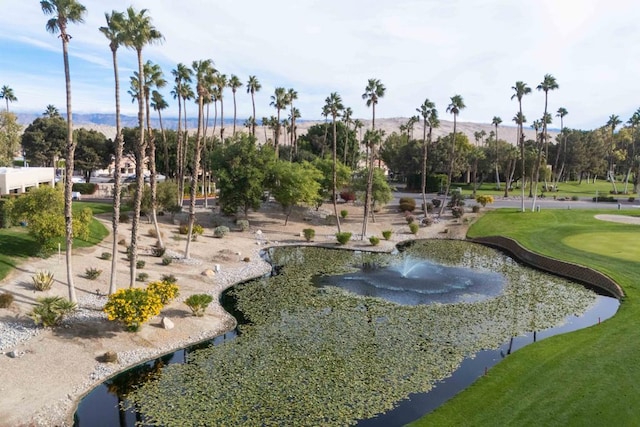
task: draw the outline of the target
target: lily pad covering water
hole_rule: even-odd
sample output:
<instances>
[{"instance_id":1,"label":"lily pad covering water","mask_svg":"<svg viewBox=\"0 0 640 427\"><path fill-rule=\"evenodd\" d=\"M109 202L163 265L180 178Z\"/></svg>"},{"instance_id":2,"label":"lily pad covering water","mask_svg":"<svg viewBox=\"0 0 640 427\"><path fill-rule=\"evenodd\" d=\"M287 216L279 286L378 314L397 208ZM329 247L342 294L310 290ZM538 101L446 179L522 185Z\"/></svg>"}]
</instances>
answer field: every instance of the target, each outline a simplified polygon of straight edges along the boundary
<instances>
[{"instance_id":1,"label":"lily pad covering water","mask_svg":"<svg viewBox=\"0 0 640 427\"><path fill-rule=\"evenodd\" d=\"M128 395L127 400L144 414L145 424L169 426L194 425L348 425L388 410L411 393L428 391L438 381L450 375L466 357L482 349L495 348L513 336L558 325L569 315L583 313L595 300L595 294L576 284L523 267L499 252L464 242L446 241L426 241L414 244L398 255L370 254L314 248L278 248L271 251L272 261L279 271L277 276L236 285L229 293L247 323L240 326L241 336L232 341L192 353L188 364L167 366L159 376ZM356 270L362 266L391 264L408 255L414 257L428 257L440 263L500 273L507 279L502 295L474 303L415 305L400 305L380 299L355 295L335 287L316 288L312 283L313 276L341 274Z\"/></svg>"}]
</instances>

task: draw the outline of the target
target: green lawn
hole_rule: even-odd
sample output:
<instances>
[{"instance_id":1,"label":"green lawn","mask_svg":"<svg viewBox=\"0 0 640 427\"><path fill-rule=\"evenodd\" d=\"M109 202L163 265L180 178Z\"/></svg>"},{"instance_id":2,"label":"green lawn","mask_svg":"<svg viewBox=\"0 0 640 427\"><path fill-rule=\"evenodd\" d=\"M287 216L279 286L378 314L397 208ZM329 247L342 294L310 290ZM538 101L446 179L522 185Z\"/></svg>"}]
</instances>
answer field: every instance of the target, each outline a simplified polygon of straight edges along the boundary
<instances>
[{"instance_id":1,"label":"green lawn","mask_svg":"<svg viewBox=\"0 0 640 427\"><path fill-rule=\"evenodd\" d=\"M487 375L437 410L414 423L418 426L465 425L637 425L640 411L637 401L640 390L640 366L638 362L640 306L638 302L639 291L640 264L627 256L621 256L620 252L637 253L640 240L640 226L599 221L593 217L599 212L592 210L548 210L536 213L521 213L516 210L502 209L486 213L469 231L469 236L504 235L515 239L530 250L550 256L592 267L610 276L623 287L626 296L615 316L599 325L571 333L546 339L517 351L491 369ZM599 239L596 245L588 236ZM580 234L586 239L576 239Z\"/></svg>"}]
</instances>

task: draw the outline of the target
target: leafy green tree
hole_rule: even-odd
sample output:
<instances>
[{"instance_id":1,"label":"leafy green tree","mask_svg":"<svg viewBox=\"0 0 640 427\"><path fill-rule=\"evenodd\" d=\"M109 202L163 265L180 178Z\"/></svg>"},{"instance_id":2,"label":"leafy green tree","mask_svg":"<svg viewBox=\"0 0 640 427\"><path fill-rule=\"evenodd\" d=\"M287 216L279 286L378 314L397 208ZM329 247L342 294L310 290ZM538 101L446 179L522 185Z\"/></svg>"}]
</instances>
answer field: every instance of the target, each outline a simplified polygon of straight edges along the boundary
<instances>
[{"instance_id":1,"label":"leafy green tree","mask_svg":"<svg viewBox=\"0 0 640 427\"><path fill-rule=\"evenodd\" d=\"M548 116L548 92L560 88L554 76L550 74L545 74L543 80L537 87L537 91L543 91L545 95L545 103L543 117L542 127L545 156L545 160L547 163L549 158L548 151L548 144L547 125L551 123L551 121L546 119L547 115L550 119L551 115Z\"/></svg>"},{"instance_id":2,"label":"leafy green tree","mask_svg":"<svg viewBox=\"0 0 640 427\"><path fill-rule=\"evenodd\" d=\"M558 146L556 151L556 155L553 172L554 172L554 183L553 187L554 191L557 191L557 186L560 179L563 174L566 162L566 136L564 130L564 118L569 112L563 107L559 107L555 116L560 118L560 134L558 137ZM563 160L561 165L558 170L558 164L560 157L561 152L563 156Z\"/></svg>"},{"instance_id":3,"label":"leafy green tree","mask_svg":"<svg viewBox=\"0 0 640 427\"><path fill-rule=\"evenodd\" d=\"M275 163L271 170L271 191L274 198L283 208L286 216L285 227L294 207L300 205L314 205L317 201L320 189L320 182L322 178L322 173L308 162L298 163L284 162L280 161Z\"/></svg>"},{"instance_id":4,"label":"leafy green tree","mask_svg":"<svg viewBox=\"0 0 640 427\"><path fill-rule=\"evenodd\" d=\"M22 127L18 124L16 115L7 111L0 112L0 166L12 166L14 156L20 148L21 135Z\"/></svg>"},{"instance_id":5,"label":"leafy green tree","mask_svg":"<svg viewBox=\"0 0 640 427\"><path fill-rule=\"evenodd\" d=\"M6 104L6 112L9 112L9 103L11 102L15 102L17 101L17 97L16 97L12 88L6 85L3 85L0 89L0 99L4 99Z\"/></svg>"},{"instance_id":6,"label":"leafy green tree","mask_svg":"<svg viewBox=\"0 0 640 427\"><path fill-rule=\"evenodd\" d=\"M111 161L111 142L102 133L95 130L89 130L82 128L74 130L74 138L76 139L78 146L75 153L75 163L78 169L82 170L86 182L90 182L91 175L95 170L107 167Z\"/></svg>"},{"instance_id":7,"label":"leafy green tree","mask_svg":"<svg viewBox=\"0 0 640 427\"><path fill-rule=\"evenodd\" d=\"M211 156L214 170L218 178L219 202L223 211L228 214L234 214L241 208L247 219L249 209L258 210L260 206L265 186L266 175L274 160L274 156L272 148L266 145L258 146L253 137L245 134L237 134L235 138L228 139L226 143L217 146Z\"/></svg>"},{"instance_id":8,"label":"leafy green tree","mask_svg":"<svg viewBox=\"0 0 640 427\"><path fill-rule=\"evenodd\" d=\"M280 119L280 115L281 111L287 107L288 103L288 97L285 88L281 87L277 87L275 90L274 95L271 95L271 101L270 105L274 107L277 111L277 120L275 128L274 145L276 159L279 155L279 141L281 126Z\"/></svg>"},{"instance_id":9,"label":"leafy green tree","mask_svg":"<svg viewBox=\"0 0 640 427\"><path fill-rule=\"evenodd\" d=\"M374 221L375 223L375 215L373 214L379 206L389 203L393 198L393 193L384 173L381 168L376 168L373 173L372 188L371 196L372 200L372 212ZM353 181L353 189L361 195L361 200L365 197L366 190L368 186L368 170L364 169L359 172L355 177Z\"/></svg>"},{"instance_id":10,"label":"leafy green tree","mask_svg":"<svg viewBox=\"0 0 640 427\"><path fill-rule=\"evenodd\" d=\"M67 32L67 23L82 23L87 9L76 0L43 0L39 3L44 14L53 16L47 21L46 27L47 31L53 34L59 33L62 44L66 91L67 129L65 157L65 176L69 177L73 176L74 166L74 156L76 143L73 139L73 130L71 96L71 82L68 55L68 46L71 36ZM69 299L73 304L77 302L73 280L72 255L73 225L72 200L72 181L68 178L65 182L65 207L64 212L66 236L66 265L69 290Z\"/></svg>"},{"instance_id":11,"label":"leafy green tree","mask_svg":"<svg viewBox=\"0 0 640 427\"><path fill-rule=\"evenodd\" d=\"M27 127L22 135L21 143L27 160L32 166L47 166L51 167L55 166L56 159L63 155L65 151L66 133L67 131L64 119L59 116L55 117L41 117L37 118Z\"/></svg>"},{"instance_id":12,"label":"leafy green tree","mask_svg":"<svg viewBox=\"0 0 640 427\"><path fill-rule=\"evenodd\" d=\"M312 163L322 174L322 178L320 181L320 186L319 197L317 205L320 206L325 201L331 197L333 185L333 161L328 158L315 158ZM340 162L337 162L336 167L336 187L340 189L347 186L351 181L352 172L350 168Z\"/></svg>"},{"instance_id":13,"label":"leafy green tree","mask_svg":"<svg viewBox=\"0 0 640 427\"><path fill-rule=\"evenodd\" d=\"M605 126L611 128L610 141L608 145L609 151L608 149L609 169L607 175L607 179L611 181L613 188L614 194L618 193L616 185L615 170L615 130L618 125L622 123L618 115L612 114L609 118Z\"/></svg>"}]
</instances>

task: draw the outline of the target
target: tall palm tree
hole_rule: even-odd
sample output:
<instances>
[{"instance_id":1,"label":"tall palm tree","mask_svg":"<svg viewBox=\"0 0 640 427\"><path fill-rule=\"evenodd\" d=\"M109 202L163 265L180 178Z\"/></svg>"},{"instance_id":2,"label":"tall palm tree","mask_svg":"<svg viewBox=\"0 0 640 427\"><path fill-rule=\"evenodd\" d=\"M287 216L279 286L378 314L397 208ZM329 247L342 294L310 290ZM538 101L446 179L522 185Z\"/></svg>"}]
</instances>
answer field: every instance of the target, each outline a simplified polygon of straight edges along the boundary
<instances>
[{"instance_id":1,"label":"tall palm tree","mask_svg":"<svg viewBox=\"0 0 640 427\"><path fill-rule=\"evenodd\" d=\"M438 127L439 123L438 114L435 103L431 101L427 97L421 106L415 110L423 117L423 136L422 169L422 178L421 189L424 214L427 215L426 187L427 177L427 165L428 147L431 143L432 132L433 128ZM427 127L429 128L428 137L428 141L427 138Z\"/></svg>"},{"instance_id":2,"label":"tall palm tree","mask_svg":"<svg viewBox=\"0 0 640 427\"><path fill-rule=\"evenodd\" d=\"M50 104L48 104L45 110L42 115L45 117L49 118L58 117L60 116L59 110L54 105Z\"/></svg>"},{"instance_id":3,"label":"tall palm tree","mask_svg":"<svg viewBox=\"0 0 640 427\"><path fill-rule=\"evenodd\" d=\"M117 260L117 246L120 211L121 207L120 198L122 186L121 179L121 170L120 166L123 156L123 146L124 142L122 132L120 108L120 85L118 68L117 53L118 48L123 44L124 35L123 31L124 27L124 14L121 12L112 11L111 14L105 13L106 26L99 28L99 31L108 39L110 48L112 53L112 59L114 72L115 90L116 132L116 140L114 160L114 177L113 200L112 229L112 248L111 269L109 290L109 294L115 293L117 286L116 280Z\"/></svg>"},{"instance_id":4,"label":"tall palm tree","mask_svg":"<svg viewBox=\"0 0 640 427\"><path fill-rule=\"evenodd\" d=\"M548 92L560 88L554 76L550 74L545 74L543 80L537 87L537 91L544 91L545 95L545 103L543 117L543 130L542 128L545 157L545 162L548 163L548 149L547 128L547 124L548 124L546 119L547 115L548 99Z\"/></svg>"},{"instance_id":5,"label":"tall palm tree","mask_svg":"<svg viewBox=\"0 0 640 427\"><path fill-rule=\"evenodd\" d=\"M353 112L352 107L346 107L342 114L342 121L345 126L346 130L346 135L344 147L343 158L343 162L346 166L347 162L347 156L349 144L349 136L350 126L353 122L352 118Z\"/></svg>"},{"instance_id":6,"label":"tall palm tree","mask_svg":"<svg viewBox=\"0 0 640 427\"><path fill-rule=\"evenodd\" d=\"M608 178L612 182L614 194L617 194L617 189L615 177L615 161L614 157L615 145L615 129L618 125L622 123L618 115L612 114L605 125L611 128L611 141L609 145L609 165Z\"/></svg>"},{"instance_id":7,"label":"tall palm tree","mask_svg":"<svg viewBox=\"0 0 640 427\"><path fill-rule=\"evenodd\" d=\"M290 161L292 161L294 154L297 154L297 129L296 120L301 118L300 110L296 107L292 107L290 118L291 123L292 146L290 152Z\"/></svg>"},{"instance_id":8,"label":"tall palm tree","mask_svg":"<svg viewBox=\"0 0 640 427\"><path fill-rule=\"evenodd\" d=\"M527 121L526 116L519 112L517 112L515 116L511 120L516 123L518 126L518 130L520 130ZM507 183L505 191L505 197L509 196L508 195L508 189L510 186L510 182L507 182ZM524 178L525 177L524 172L522 173L523 179L522 188L523 188L522 192L524 193L524 189L524 187L526 182ZM524 154L525 153L520 153L521 159ZM521 138L519 135L518 137L519 143ZM524 201L524 194L522 196L522 197ZM523 165L523 169L524 171L524 167Z\"/></svg>"},{"instance_id":9,"label":"tall palm tree","mask_svg":"<svg viewBox=\"0 0 640 427\"><path fill-rule=\"evenodd\" d=\"M253 117L252 118L252 134L255 138L255 131L257 120L256 116L255 99L255 93L261 90L262 87L256 76L249 76L249 80L248 80L246 88L247 88L247 93L251 93Z\"/></svg>"},{"instance_id":10,"label":"tall palm tree","mask_svg":"<svg viewBox=\"0 0 640 427\"><path fill-rule=\"evenodd\" d=\"M198 123L196 137L196 143L194 151L193 173L191 179L189 214L187 241L185 249L185 257L187 260L190 256L190 243L192 239L193 227L195 220L195 207L197 180L201 154L204 123L204 99L210 96L210 90L214 83L214 75L216 71L213 67L213 61L209 59L205 60L194 61L192 65L196 79L196 89L198 108Z\"/></svg>"},{"instance_id":11,"label":"tall palm tree","mask_svg":"<svg viewBox=\"0 0 640 427\"><path fill-rule=\"evenodd\" d=\"M291 126L292 131L290 134L290 141L291 151L293 151L294 142L295 136L295 121L296 117L293 111L295 107L294 106L294 101L298 99L298 92L292 88L288 88L286 95L286 103L290 106L290 110Z\"/></svg>"},{"instance_id":12,"label":"tall palm tree","mask_svg":"<svg viewBox=\"0 0 640 427\"><path fill-rule=\"evenodd\" d=\"M142 51L147 44L159 43L163 40L163 36L153 25L146 9L137 12L131 5L126 12L126 21L124 42L125 46L136 51L138 63L138 80L144 84L145 79ZM136 187L134 195L134 213L132 224L130 251L130 287L134 287L136 275L137 251L137 236L139 224L142 195L144 186L143 161L136 161ZM144 159L146 146L145 135L145 102L142 89L139 84L138 105L139 140L135 147L138 159Z\"/></svg>"},{"instance_id":13,"label":"tall palm tree","mask_svg":"<svg viewBox=\"0 0 640 427\"><path fill-rule=\"evenodd\" d=\"M344 109L341 97L337 92L332 92L325 100L325 105L326 111L328 111L332 118L333 134L333 154L332 177L332 198L334 210L334 214L336 218L337 227L340 234L341 228L337 207L337 136L336 119Z\"/></svg>"},{"instance_id":14,"label":"tall palm tree","mask_svg":"<svg viewBox=\"0 0 640 427\"><path fill-rule=\"evenodd\" d=\"M226 75L218 73L216 81L219 90L220 98L219 97L220 105L220 135L221 141L224 141L224 119L223 96L224 90L228 85L228 79Z\"/></svg>"},{"instance_id":15,"label":"tall palm tree","mask_svg":"<svg viewBox=\"0 0 640 427\"><path fill-rule=\"evenodd\" d=\"M238 76L231 74L229 81L229 87L231 88L233 96L234 113L233 126L233 135L235 135L236 131L237 106L236 103L236 93L238 88L242 86L242 83Z\"/></svg>"},{"instance_id":16,"label":"tall palm tree","mask_svg":"<svg viewBox=\"0 0 640 427\"><path fill-rule=\"evenodd\" d=\"M183 99L183 95L191 80L192 74L192 70L182 63L178 63L176 67L172 72L174 79L175 85L171 93L178 102L178 115L177 138L177 151L176 155L178 192L178 203L181 207L183 201L184 187L184 177L185 173L184 154L189 143L183 138L182 127ZM185 114L186 117L186 109Z\"/></svg>"},{"instance_id":17,"label":"tall palm tree","mask_svg":"<svg viewBox=\"0 0 640 427\"><path fill-rule=\"evenodd\" d=\"M498 116L494 116L492 120L492 124L494 125L495 129L495 141L496 145L495 152L495 163L496 185L496 189L499 190L501 189L500 185L499 166L499 160L498 127L502 123L502 119Z\"/></svg>"},{"instance_id":18,"label":"tall palm tree","mask_svg":"<svg viewBox=\"0 0 640 427\"><path fill-rule=\"evenodd\" d=\"M0 99L4 99L6 103L6 110L8 113L9 109L9 102L15 102L18 100L14 93L13 89L10 87L6 85L4 85L0 90Z\"/></svg>"},{"instance_id":19,"label":"tall palm tree","mask_svg":"<svg viewBox=\"0 0 640 427\"><path fill-rule=\"evenodd\" d=\"M366 101L367 107L372 107L372 132L375 131L375 109L380 98L384 97L386 89L380 80L372 78L368 80L365 91L362 95L362 99ZM373 184L375 151L375 146L372 144L370 151L368 162L369 163L368 167L367 188L365 195L364 215L361 239L363 240L366 238L368 221L371 209Z\"/></svg>"},{"instance_id":20,"label":"tall palm tree","mask_svg":"<svg viewBox=\"0 0 640 427\"><path fill-rule=\"evenodd\" d=\"M275 130L274 143L276 160L279 156L279 145L280 127L281 129L280 120L280 113L282 109L285 109L288 104L287 101L287 94L285 88L281 87L277 87L275 90L274 95L271 95L271 101L270 105L277 109L277 124Z\"/></svg>"},{"instance_id":21,"label":"tall palm tree","mask_svg":"<svg viewBox=\"0 0 640 427\"><path fill-rule=\"evenodd\" d=\"M450 153L448 175L448 180L444 197L440 210L440 215L442 214L446 205L446 200L450 190L451 183L453 176L453 169L455 161L455 147L456 141L457 117L462 109L463 110L466 106L461 95L455 95L450 98L450 103L447 107L446 112L453 114L454 122L452 139L452 143L450 149Z\"/></svg>"},{"instance_id":22,"label":"tall palm tree","mask_svg":"<svg viewBox=\"0 0 640 427\"><path fill-rule=\"evenodd\" d=\"M559 107L555 116L560 118L561 127L560 134L562 138L562 150L558 149L556 153L556 157L554 165L554 172L555 176L554 183L554 191L557 191L557 186L564 169L566 158L566 135L564 131L564 123L563 119L569 112L563 107ZM558 171L558 163L561 150L563 153L563 161L561 166Z\"/></svg>"},{"instance_id":23,"label":"tall palm tree","mask_svg":"<svg viewBox=\"0 0 640 427\"><path fill-rule=\"evenodd\" d=\"M164 166L163 171L165 175L169 175L169 156L168 145L162 119L162 111L168 108L168 104L161 93L156 90L153 90L151 96L151 108L158 113L159 125L160 127L163 145Z\"/></svg>"},{"instance_id":24,"label":"tall palm tree","mask_svg":"<svg viewBox=\"0 0 640 427\"><path fill-rule=\"evenodd\" d=\"M522 172L521 205L521 211L525 213L524 195L525 189L524 187L526 182L525 165L524 136L523 127L524 120L520 120L518 131L518 139L520 148ZM522 112L522 97L531 93L531 88L525 83L518 80L512 88L515 93L511 97L512 101L515 97L518 100L519 108L519 118L524 119Z\"/></svg>"},{"instance_id":25,"label":"tall palm tree","mask_svg":"<svg viewBox=\"0 0 640 427\"><path fill-rule=\"evenodd\" d=\"M354 125L354 131L356 132L357 142L357 149L354 149L351 162L351 166L355 169L357 167L357 163L356 154L359 152L362 141L362 130L365 124L359 119L355 119L353 123Z\"/></svg>"},{"instance_id":26,"label":"tall palm tree","mask_svg":"<svg viewBox=\"0 0 640 427\"><path fill-rule=\"evenodd\" d=\"M69 301L77 302L73 279L72 256L73 232L72 203L72 187L73 183L71 179L74 169L74 156L76 145L73 138L72 107L71 98L71 83L68 54L68 44L71 38L67 31L67 23L83 23L86 7L75 0L44 0L40 2L43 14L52 16L46 23L46 30L53 34L59 33L62 44L66 91L67 125L67 133L65 167L65 208L64 206L66 241L66 266L69 291Z\"/></svg>"},{"instance_id":27,"label":"tall palm tree","mask_svg":"<svg viewBox=\"0 0 640 427\"><path fill-rule=\"evenodd\" d=\"M633 192L636 193L638 192L638 185L640 182L640 162L637 156L637 131L640 126L640 108L634 112L627 122L631 129L632 159L632 165L629 170L631 171L635 165L636 169L635 176L633 184Z\"/></svg>"}]
</instances>

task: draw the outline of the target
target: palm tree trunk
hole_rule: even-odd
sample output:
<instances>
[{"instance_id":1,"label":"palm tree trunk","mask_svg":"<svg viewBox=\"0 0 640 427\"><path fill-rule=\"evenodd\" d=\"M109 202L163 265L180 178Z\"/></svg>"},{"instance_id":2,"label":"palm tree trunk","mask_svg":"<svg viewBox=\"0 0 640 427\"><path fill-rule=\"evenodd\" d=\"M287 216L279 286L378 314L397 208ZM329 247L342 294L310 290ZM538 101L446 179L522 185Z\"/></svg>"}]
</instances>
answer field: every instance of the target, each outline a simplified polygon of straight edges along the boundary
<instances>
[{"instance_id":1,"label":"palm tree trunk","mask_svg":"<svg viewBox=\"0 0 640 427\"><path fill-rule=\"evenodd\" d=\"M236 97L236 93L234 89L233 94L233 103L234 109L233 128L233 134L235 137L236 131L236 126L237 110Z\"/></svg>"},{"instance_id":2,"label":"palm tree trunk","mask_svg":"<svg viewBox=\"0 0 640 427\"><path fill-rule=\"evenodd\" d=\"M440 208L439 215L442 215L446 206L446 201L449 194L451 185L453 169L455 156L455 142L457 126L457 116L458 115L454 114L454 126L453 131L452 144L450 152L450 157L448 175L448 180L443 200Z\"/></svg>"},{"instance_id":3,"label":"palm tree trunk","mask_svg":"<svg viewBox=\"0 0 640 427\"><path fill-rule=\"evenodd\" d=\"M177 87L178 96L177 94L179 114L178 116L177 137L177 151L176 155L177 171L178 197L178 204L182 207L183 197L184 169L184 165L182 161L183 156L182 153L184 149L184 142L182 136L182 131L181 127L182 123L182 105L181 96L179 95L181 88L180 84Z\"/></svg>"},{"instance_id":4,"label":"palm tree trunk","mask_svg":"<svg viewBox=\"0 0 640 427\"><path fill-rule=\"evenodd\" d=\"M342 232L341 231L340 217L338 216L337 203L337 193L336 189L337 181L337 169L336 171L337 163L337 146L336 123L336 117L337 116L333 115L333 150L332 185L332 199L334 210L334 214L336 218L336 221L338 233Z\"/></svg>"},{"instance_id":5,"label":"palm tree trunk","mask_svg":"<svg viewBox=\"0 0 640 427\"><path fill-rule=\"evenodd\" d=\"M165 159L164 160L164 172L167 176L169 173L169 152L168 145L164 128L160 109L158 109L159 123L160 126L163 143L163 150Z\"/></svg>"},{"instance_id":6,"label":"palm tree trunk","mask_svg":"<svg viewBox=\"0 0 640 427\"><path fill-rule=\"evenodd\" d=\"M256 115L255 100L254 95L254 91L251 91L252 104L253 112L252 131L252 135L254 136L255 139L256 129L256 124L257 120ZM265 141L266 143L266 139L265 137Z\"/></svg>"},{"instance_id":7,"label":"palm tree trunk","mask_svg":"<svg viewBox=\"0 0 640 427\"><path fill-rule=\"evenodd\" d=\"M112 52L114 70L115 90L116 114L116 142L114 162L115 163L114 176L113 199L112 232L112 250L111 269L109 291L109 295L113 294L117 289L116 277L117 275L117 249L120 210L120 197L122 185L121 182L121 172L120 165L123 154L123 141L121 125L120 108L120 89L118 73L117 54L114 48Z\"/></svg>"},{"instance_id":8,"label":"palm tree trunk","mask_svg":"<svg viewBox=\"0 0 640 427\"><path fill-rule=\"evenodd\" d=\"M202 142L203 116L203 97L199 94L198 107L198 124L196 136L196 141L194 153L194 170L192 174L191 181L188 228L187 239L185 250L185 259L190 259L190 243L192 239L193 231L193 227L195 220L195 213L196 191L198 173L197 168L200 163Z\"/></svg>"},{"instance_id":9,"label":"palm tree trunk","mask_svg":"<svg viewBox=\"0 0 640 427\"><path fill-rule=\"evenodd\" d=\"M152 221L154 226L157 237L157 247L164 248L162 237L157 219L157 173L155 161L156 155L155 135L151 129L150 116L149 98L147 94L146 99L146 117L148 141L148 157L150 176L151 208Z\"/></svg>"},{"instance_id":10,"label":"palm tree trunk","mask_svg":"<svg viewBox=\"0 0 640 427\"><path fill-rule=\"evenodd\" d=\"M374 174L373 170L374 166L374 147L373 143L370 143L371 147L369 151L370 152L368 172L367 183L367 187L365 195L365 199L364 214L361 241L366 239L368 220L368 216L370 215L372 194L373 180ZM373 132L375 132L375 103L372 103L372 138L376 138Z\"/></svg>"},{"instance_id":11,"label":"palm tree trunk","mask_svg":"<svg viewBox=\"0 0 640 427\"><path fill-rule=\"evenodd\" d=\"M426 189L427 175L426 177L427 169L427 152L426 131L427 126L426 115L423 122L423 138L422 175L421 185L422 201L423 205L422 207L424 212L425 218L427 215L427 210Z\"/></svg>"}]
</instances>

